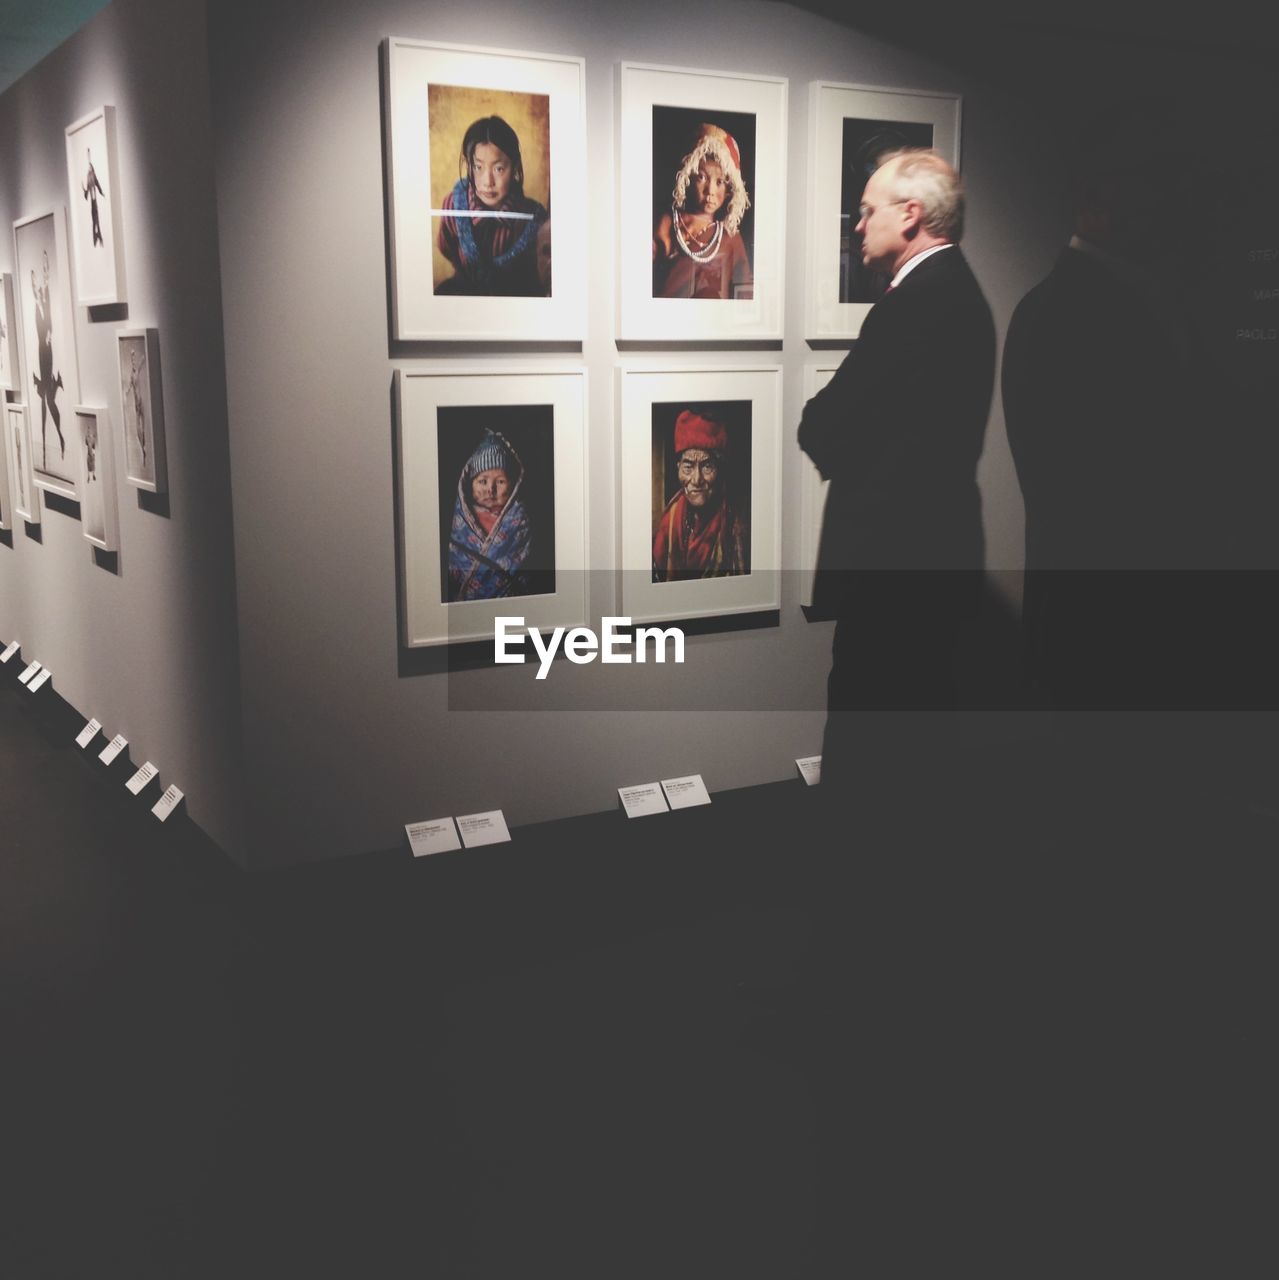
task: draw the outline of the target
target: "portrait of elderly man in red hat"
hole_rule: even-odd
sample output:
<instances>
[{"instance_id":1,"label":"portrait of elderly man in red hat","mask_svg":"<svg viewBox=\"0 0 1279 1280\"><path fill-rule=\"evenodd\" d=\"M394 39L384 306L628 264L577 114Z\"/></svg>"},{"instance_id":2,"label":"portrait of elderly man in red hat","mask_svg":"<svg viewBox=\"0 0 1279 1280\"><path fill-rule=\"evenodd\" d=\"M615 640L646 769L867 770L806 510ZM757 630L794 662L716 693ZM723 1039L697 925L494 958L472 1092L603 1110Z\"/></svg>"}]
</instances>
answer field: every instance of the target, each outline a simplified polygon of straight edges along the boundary
<instances>
[{"instance_id":1,"label":"portrait of elderly man in red hat","mask_svg":"<svg viewBox=\"0 0 1279 1280\"><path fill-rule=\"evenodd\" d=\"M674 491L655 514L653 553L653 581L660 582L739 575L750 573L749 522L749 480L738 473L740 497L732 488L734 465L741 454L740 474L749 466L749 425L733 421L751 408L749 402L689 408L654 404L654 444L666 457L672 435L668 423L671 410L678 409L673 424ZM669 484L655 491L656 506Z\"/></svg>"},{"instance_id":2,"label":"portrait of elderly man in red hat","mask_svg":"<svg viewBox=\"0 0 1279 1280\"><path fill-rule=\"evenodd\" d=\"M707 120L697 111L658 106L654 108L654 171L653 296L663 298L749 299L753 297L749 182L753 174L754 116L731 112L720 120Z\"/></svg>"}]
</instances>

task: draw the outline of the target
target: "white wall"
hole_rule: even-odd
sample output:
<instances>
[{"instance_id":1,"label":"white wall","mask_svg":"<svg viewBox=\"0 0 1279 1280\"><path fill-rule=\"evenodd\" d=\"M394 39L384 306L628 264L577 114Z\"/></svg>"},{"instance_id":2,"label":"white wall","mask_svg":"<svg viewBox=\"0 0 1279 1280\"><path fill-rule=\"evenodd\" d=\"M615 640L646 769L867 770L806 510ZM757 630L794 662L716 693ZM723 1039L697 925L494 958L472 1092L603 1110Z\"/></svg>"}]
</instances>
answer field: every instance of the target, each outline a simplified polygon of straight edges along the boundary
<instances>
[{"instance_id":1,"label":"white wall","mask_svg":"<svg viewBox=\"0 0 1279 1280\"><path fill-rule=\"evenodd\" d=\"M803 367L820 359L803 340L803 244L809 80L823 78L964 94L963 164L972 200L966 249L1003 329L1019 296L1049 267L1066 226L1044 210L1058 190L1051 159L1035 150L1036 122L992 89L805 12L767 1L694 5L662 0L629 9L570 0L532 5L488 0L470 5L278 1L268 4L219 3L210 15L210 36L246 744L255 844L263 864L393 846L405 821L502 806L512 824L610 808L618 785L700 771L712 791L791 777L794 757L820 751L831 627L805 621L789 577L777 627L690 637L687 667L658 680L654 669L557 666L550 680L536 684L528 667L444 672L441 657L402 656L397 633L391 372L437 360L484 362L502 355L389 342L379 45L386 35L585 56L587 69L589 200L590 319L581 357L589 374L590 538L594 614L612 613L616 504L614 410L615 63L620 59L781 75L790 78L786 339L780 351L714 352L712 361L784 363L783 563L794 565L799 543L799 455L792 442L802 403ZM992 568L1019 569L1023 513L997 407L980 471ZM707 357L674 352L673 363Z\"/></svg>"},{"instance_id":2,"label":"white wall","mask_svg":"<svg viewBox=\"0 0 1279 1280\"><path fill-rule=\"evenodd\" d=\"M82 401L107 407L113 422L121 548L114 570L98 566L73 514L47 507L39 529L18 526L0 549L0 638L22 640L23 652L51 668L56 690L75 707L129 738L134 761L151 760L187 793L189 813L225 850L243 858L238 655L220 302L203 3L194 0L117 0L0 97L0 222L5 228L0 264L12 270L12 220L69 200L63 128L104 102L116 106L128 293L128 306L94 312L74 308ZM159 327L170 485L167 503L144 499L125 483L115 331L125 325Z\"/></svg>"}]
</instances>

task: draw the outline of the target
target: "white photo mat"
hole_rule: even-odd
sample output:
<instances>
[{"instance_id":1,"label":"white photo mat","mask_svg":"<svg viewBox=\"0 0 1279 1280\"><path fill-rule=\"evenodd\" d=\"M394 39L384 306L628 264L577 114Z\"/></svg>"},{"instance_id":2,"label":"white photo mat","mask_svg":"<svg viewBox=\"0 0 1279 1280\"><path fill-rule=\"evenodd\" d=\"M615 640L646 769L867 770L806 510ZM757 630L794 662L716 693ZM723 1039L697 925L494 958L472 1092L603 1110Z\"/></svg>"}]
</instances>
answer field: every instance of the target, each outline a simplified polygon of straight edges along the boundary
<instances>
[{"instance_id":1,"label":"white photo mat","mask_svg":"<svg viewBox=\"0 0 1279 1280\"><path fill-rule=\"evenodd\" d=\"M167 484L163 403L158 330L154 328L127 328L116 330L117 362L121 400L121 428L123 433L126 483L139 489L155 493L164 491Z\"/></svg>"},{"instance_id":2,"label":"white photo mat","mask_svg":"<svg viewBox=\"0 0 1279 1280\"><path fill-rule=\"evenodd\" d=\"M932 126L932 146L958 168L959 162L961 99L955 95L816 81L809 84L809 144L806 307L805 337L811 340L856 339L871 302L840 302L841 199L843 171L849 158L843 156L845 120Z\"/></svg>"},{"instance_id":3,"label":"white photo mat","mask_svg":"<svg viewBox=\"0 0 1279 1280\"><path fill-rule=\"evenodd\" d=\"M70 124L65 131L71 239L75 259L76 301L85 307L127 302L124 248L114 107L105 104Z\"/></svg>"},{"instance_id":4,"label":"white photo mat","mask_svg":"<svg viewBox=\"0 0 1279 1280\"><path fill-rule=\"evenodd\" d=\"M78 499L78 454L73 433L73 407L80 399L74 313L64 211L57 206L14 222L15 280L22 353L24 398L28 404L34 481L37 486L72 500ZM44 382L44 363L49 363L49 375L62 381L42 392L36 381ZM53 359L41 362L41 334L47 332ZM57 438L60 427L65 445ZM55 409L60 422L53 419Z\"/></svg>"},{"instance_id":5,"label":"white photo mat","mask_svg":"<svg viewBox=\"0 0 1279 1280\"><path fill-rule=\"evenodd\" d=\"M6 404L5 409L5 450L15 516L30 524L39 524L41 519L41 493L35 484L31 461L31 449L28 417L25 404Z\"/></svg>"},{"instance_id":6,"label":"white photo mat","mask_svg":"<svg viewBox=\"0 0 1279 1280\"><path fill-rule=\"evenodd\" d=\"M582 58L440 44L390 37L383 42L385 77L393 338L404 340L580 340L584 333L589 241L586 217L585 66ZM431 216L431 132L427 93L431 84L549 96L550 206L552 291L549 297L435 295L432 252L439 221ZM447 144L454 154L460 152L461 132Z\"/></svg>"},{"instance_id":7,"label":"white photo mat","mask_svg":"<svg viewBox=\"0 0 1279 1280\"><path fill-rule=\"evenodd\" d=\"M14 465L9 456L9 448L0 449L0 530L9 530L13 528L16 518L14 507L14 499L18 486L18 478L15 474ZM8 435L7 420L6 422L6 438Z\"/></svg>"},{"instance_id":8,"label":"white photo mat","mask_svg":"<svg viewBox=\"0 0 1279 1280\"><path fill-rule=\"evenodd\" d=\"M106 408L98 406L77 406L72 417L72 426L81 466L81 527L84 538L101 550L118 551L118 514L114 470L114 444L110 414Z\"/></svg>"},{"instance_id":9,"label":"white photo mat","mask_svg":"<svg viewBox=\"0 0 1279 1280\"><path fill-rule=\"evenodd\" d=\"M788 83L785 78L664 67L622 62L619 68L618 113L619 225L619 336L625 340L780 340L784 319L787 105ZM754 280L753 299L653 298L653 253L655 197L653 190L653 108L657 106L703 110L712 124L716 112L746 113L755 116L754 190L749 190L754 226L751 260Z\"/></svg>"},{"instance_id":10,"label":"white photo mat","mask_svg":"<svg viewBox=\"0 0 1279 1280\"><path fill-rule=\"evenodd\" d=\"M780 480L782 465L782 375L780 365L755 365L723 368L622 367L618 375L621 485L620 514L621 525L622 613L637 622L664 621L773 610L780 607ZM750 402L750 572L731 576L654 583L653 406L685 403L691 407L725 400Z\"/></svg>"},{"instance_id":11,"label":"white photo mat","mask_svg":"<svg viewBox=\"0 0 1279 1280\"><path fill-rule=\"evenodd\" d=\"M819 471L809 457L800 450L801 479L800 484L800 545L799 568L801 572L800 604L806 607L811 606L824 510L829 482L822 479ZM839 366L840 358L832 361L806 366L804 372L804 396L805 404L821 391L830 381Z\"/></svg>"},{"instance_id":12,"label":"white photo mat","mask_svg":"<svg viewBox=\"0 0 1279 1280\"><path fill-rule=\"evenodd\" d=\"M395 370L400 520L401 598L405 646L411 648L469 641L493 641L497 616L524 616L527 625L542 629L586 625L588 608L586 541L587 444L585 371L581 368L497 369L475 365L465 369ZM441 494L451 494L455 478L441 476L438 440L439 410L454 407L509 407L550 407L553 426L554 587L553 593L446 602L442 598Z\"/></svg>"},{"instance_id":13,"label":"white photo mat","mask_svg":"<svg viewBox=\"0 0 1279 1280\"><path fill-rule=\"evenodd\" d=\"M14 299L14 283L11 273L2 273L0 277L0 390L14 390L22 393L18 368L18 323Z\"/></svg>"}]
</instances>

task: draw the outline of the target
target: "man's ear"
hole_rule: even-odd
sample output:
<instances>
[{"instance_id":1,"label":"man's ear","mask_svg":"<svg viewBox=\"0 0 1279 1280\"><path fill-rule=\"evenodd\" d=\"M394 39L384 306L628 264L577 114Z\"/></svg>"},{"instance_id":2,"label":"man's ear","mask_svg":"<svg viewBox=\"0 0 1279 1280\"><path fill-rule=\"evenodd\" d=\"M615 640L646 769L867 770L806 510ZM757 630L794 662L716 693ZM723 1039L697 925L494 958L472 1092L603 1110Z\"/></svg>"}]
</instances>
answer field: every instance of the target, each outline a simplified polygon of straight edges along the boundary
<instances>
[{"instance_id":1,"label":"man's ear","mask_svg":"<svg viewBox=\"0 0 1279 1280\"><path fill-rule=\"evenodd\" d=\"M923 224L924 209L921 202L916 199L909 199L904 201L900 207L903 214L903 229L908 238L912 238L918 233Z\"/></svg>"}]
</instances>

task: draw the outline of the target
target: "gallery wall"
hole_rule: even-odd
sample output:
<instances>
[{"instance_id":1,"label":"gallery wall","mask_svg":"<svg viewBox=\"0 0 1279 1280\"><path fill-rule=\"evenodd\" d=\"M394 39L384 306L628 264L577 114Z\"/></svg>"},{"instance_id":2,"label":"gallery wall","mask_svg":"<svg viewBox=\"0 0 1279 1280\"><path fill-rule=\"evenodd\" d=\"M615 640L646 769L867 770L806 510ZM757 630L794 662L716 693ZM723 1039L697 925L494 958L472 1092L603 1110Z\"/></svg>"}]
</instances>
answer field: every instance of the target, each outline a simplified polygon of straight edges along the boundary
<instances>
[{"instance_id":1,"label":"gallery wall","mask_svg":"<svg viewBox=\"0 0 1279 1280\"><path fill-rule=\"evenodd\" d=\"M963 94L962 151L971 208L965 247L1003 331L1017 299L1046 271L1068 231L1059 177L1037 142L1034 115L981 82L785 4L656 0L640 9L578 2L445 4L276 0L213 6L209 32L227 373L245 752L256 866L395 846L407 821L502 808L513 825L613 807L617 786L701 772L711 792L794 776L793 758L820 752L831 624L808 622L799 606L800 573L783 573L781 610L762 624L690 631L684 668L574 666L561 660L541 683L531 667L493 667L490 653L403 650L399 636L392 383L395 369L584 365L588 381L588 541L593 619L619 612L616 577L619 459L614 383L618 364L783 366L782 564L798 570L800 457L794 443L807 370L842 353L812 350L803 335L809 81L824 79ZM388 35L582 57L586 63L587 240L573 249L588 269L588 319L581 348L390 341L380 43ZM788 77L784 342L746 348L616 343L616 63L622 60ZM1015 587L1021 554L1021 501L996 403L980 468L990 566Z\"/></svg>"},{"instance_id":2,"label":"gallery wall","mask_svg":"<svg viewBox=\"0 0 1279 1280\"><path fill-rule=\"evenodd\" d=\"M0 269L13 270L12 221L69 201L64 128L105 103L116 107L128 302L103 308L74 307L81 399L106 408L113 422L119 527L119 554L101 557L82 536L77 505L48 502L39 526L17 525L0 545L0 638L21 640L24 659L37 659L52 670L55 691L85 715L98 718L108 735L125 734L134 762L154 761L162 779L185 790L189 815L234 857L245 858L241 803L238 651L221 323L204 10L199 0L117 0L0 97ZM152 496L125 485L115 332L124 326L159 328L168 452L168 494ZM20 399L39 415L27 370Z\"/></svg>"}]
</instances>

